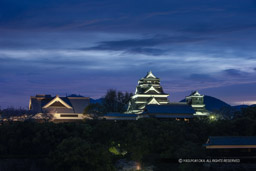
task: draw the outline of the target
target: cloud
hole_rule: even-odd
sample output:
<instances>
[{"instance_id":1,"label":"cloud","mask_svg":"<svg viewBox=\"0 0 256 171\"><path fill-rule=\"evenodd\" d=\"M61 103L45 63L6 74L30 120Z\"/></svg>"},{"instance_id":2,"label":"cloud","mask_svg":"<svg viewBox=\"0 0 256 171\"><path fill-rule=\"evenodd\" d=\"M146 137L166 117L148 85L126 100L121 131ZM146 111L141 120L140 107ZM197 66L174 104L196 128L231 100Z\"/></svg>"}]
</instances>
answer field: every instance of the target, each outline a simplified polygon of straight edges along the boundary
<instances>
[{"instance_id":1,"label":"cloud","mask_svg":"<svg viewBox=\"0 0 256 171\"><path fill-rule=\"evenodd\" d=\"M8 95L22 94L27 104L29 96L40 92L61 93L76 91L80 91L91 96L102 96L108 88L114 88L134 91L138 80L150 69L160 78L168 92L175 92L194 89L207 89L239 84L248 84L255 81L256 54L254 44L256 36L255 28L256 22L255 3L234 1L230 7L230 2L202 1L192 2L188 0L176 1L161 1L157 2L152 0L108 1L61 0L53 1L48 0L36 1L28 0L24 2L16 0L2 0L0 4L0 80L0 89L6 93L2 97L12 103ZM236 86L233 90L239 90ZM245 91L246 95L251 94Z\"/></svg>"},{"instance_id":2,"label":"cloud","mask_svg":"<svg viewBox=\"0 0 256 171\"><path fill-rule=\"evenodd\" d=\"M243 72L237 69L225 69L227 70L223 70L223 73L229 76L235 77L239 77L248 75L250 73Z\"/></svg>"},{"instance_id":3,"label":"cloud","mask_svg":"<svg viewBox=\"0 0 256 171\"><path fill-rule=\"evenodd\" d=\"M204 34L219 34L235 32L239 31L248 30L254 30L256 27L256 23L254 24L239 24L239 25L235 23L234 24L230 24L222 25L221 23L214 25L213 25L210 23L198 22L200 23L194 23L190 25L186 26L186 28L182 29L182 31L191 33Z\"/></svg>"},{"instance_id":4,"label":"cloud","mask_svg":"<svg viewBox=\"0 0 256 171\"><path fill-rule=\"evenodd\" d=\"M96 43L98 44L98 45L88 48L82 48L82 50L101 50L122 51L126 51L124 52L135 54L133 53L152 55L161 55L165 54L168 50L165 49L165 50L161 48L161 45L174 45L182 43L188 43L197 42L205 40L210 39L209 37L203 37L205 38L197 37L176 36L166 36L168 35L162 36L157 35L151 38L145 38L129 39L121 40L105 41Z\"/></svg>"},{"instance_id":5,"label":"cloud","mask_svg":"<svg viewBox=\"0 0 256 171\"><path fill-rule=\"evenodd\" d=\"M209 82L207 83L212 82L218 81L215 79L217 78L212 77L211 75L205 74L191 74L189 77L190 80L196 81L200 81L201 83L204 82Z\"/></svg>"}]
</instances>

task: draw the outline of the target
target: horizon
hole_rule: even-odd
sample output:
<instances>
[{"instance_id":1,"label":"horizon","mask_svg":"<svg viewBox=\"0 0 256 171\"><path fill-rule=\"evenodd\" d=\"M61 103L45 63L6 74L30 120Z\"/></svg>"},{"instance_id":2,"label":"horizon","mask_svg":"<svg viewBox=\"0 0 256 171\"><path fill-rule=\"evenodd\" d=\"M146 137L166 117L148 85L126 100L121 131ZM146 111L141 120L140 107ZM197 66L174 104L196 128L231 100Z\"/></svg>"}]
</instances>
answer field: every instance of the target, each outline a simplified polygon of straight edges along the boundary
<instances>
[{"instance_id":1,"label":"horizon","mask_svg":"<svg viewBox=\"0 0 256 171\"><path fill-rule=\"evenodd\" d=\"M246 1L217 1L211 0L206 2L202 0L192 1L187 0L175 1L157 1L149 0L135 1L99 0L95 1L73 0L52 1L48 0L22 2L18 0L2 0L0 6L0 107L28 107L30 97L39 94L47 94L64 96L68 94L77 94L96 99L103 97L108 89L115 89L119 91L134 93L138 80L150 70L160 79L164 92L169 94L170 102L180 101L189 95L191 91L198 90L200 94L207 95L217 98L231 105L256 104L256 52L255 48L256 32L256 1L252 0Z\"/></svg>"}]
</instances>

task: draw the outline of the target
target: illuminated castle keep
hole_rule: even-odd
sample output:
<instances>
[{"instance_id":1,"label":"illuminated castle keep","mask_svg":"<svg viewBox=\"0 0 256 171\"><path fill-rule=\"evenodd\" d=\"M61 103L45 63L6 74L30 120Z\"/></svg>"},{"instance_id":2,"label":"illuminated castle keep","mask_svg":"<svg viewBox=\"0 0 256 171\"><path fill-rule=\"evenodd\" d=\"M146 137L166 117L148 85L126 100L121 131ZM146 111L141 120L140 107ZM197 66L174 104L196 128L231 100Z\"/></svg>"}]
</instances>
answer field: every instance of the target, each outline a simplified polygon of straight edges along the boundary
<instances>
[{"instance_id":1,"label":"illuminated castle keep","mask_svg":"<svg viewBox=\"0 0 256 171\"><path fill-rule=\"evenodd\" d=\"M140 79L136 88L135 94L132 96L130 101L129 102L127 113L130 113L139 114L143 112L147 104L148 105L152 105L150 104L159 105L168 104L169 102L167 98L169 95L165 93L164 92L160 84L160 79L154 76L152 72L150 71L149 71L146 76Z\"/></svg>"}]
</instances>

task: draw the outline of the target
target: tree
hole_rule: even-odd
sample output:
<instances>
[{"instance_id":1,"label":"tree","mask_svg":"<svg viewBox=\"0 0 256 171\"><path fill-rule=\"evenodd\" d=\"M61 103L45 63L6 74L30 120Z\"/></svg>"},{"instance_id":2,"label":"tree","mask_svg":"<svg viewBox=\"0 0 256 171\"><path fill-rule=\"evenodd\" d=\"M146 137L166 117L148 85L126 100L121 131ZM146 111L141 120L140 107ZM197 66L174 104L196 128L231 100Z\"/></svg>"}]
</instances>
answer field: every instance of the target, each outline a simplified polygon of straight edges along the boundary
<instances>
[{"instance_id":1,"label":"tree","mask_svg":"<svg viewBox=\"0 0 256 171\"><path fill-rule=\"evenodd\" d=\"M242 113L241 111L242 115L242 116L247 117L252 119L256 119L256 106L250 106L246 108L242 108Z\"/></svg>"},{"instance_id":2,"label":"tree","mask_svg":"<svg viewBox=\"0 0 256 171\"><path fill-rule=\"evenodd\" d=\"M109 89L106 94L103 98L102 103L93 103L88 105L84 110L84 114L90 115L95 118L96 116L101 115L105 113L112 112L125 112L127 108L129 100L133 94L131 93L126 92L124 93L120 91L115 91L117 90Z\"/></svg>"},{"instance_id":3,"label":"tree","mask_svg":"<svg viewBox=\"0 0 256 171\"><path fill-rule=\"evenodd\" d=\"M127 106L130 99L132 95L132 93L127 93L129 92L124 93L120 91L116 92L118 91L111 89L110 90L109 89L104 97L103 103L104 111L105 112L122 112L126 111Z\"/></svg>"},{"instance_id":4,"label":"tree","mask_svg":"<svg viewBox=\"0 0 256 171\"><path fill-rule=\"evenodd\" d=\"M84 110L84 114L92 115L95 116L93 115L98 115L103 114L103 109L104 111L103 105L99 103L91 103L93 104L89 104Z\"/></svg>"},{"instance_id":5,"label":"tree","mask_svg":"<svg viewBox=\"0 0 256 171\"><path fill-rule=\"evenodd\" d=\"M221 108L220 109L215 111L214 113L216 113L218 117L218 119L232 119L235 115L237 111L237 110L230 106L225 106Z\"/></svg>"},{"instance_id":6,"label":"tree","mask_svg":"<svg viewBox=\"0 0 256 171\"><path fill-rule=\"evenodd\" d=\"M3 118L8 118L12 116L20 116L25 114L30 115L34 115L35 113L33 111L22 108L18 108L8 107L10 108L3 109L1 110L0 108L0 113Z\"/></svg>"},{"instance_id":7,"label":"tree","mask_svg":"<svg viewBox=\"0 0 256 171\"><path fill-rule=\"evenodd\" d=\"M100 170L105 171L110 170L114 170L114 168L111 160L111 156L110 152L108 152L107 148L102 145L98 144L92 144L80 138L68 138L66 139L65 139L58 145L56 149L50 156L52 163L55 167L56 170L72 170L76 171L83 170Z\"/></svg>"}]
</instances>

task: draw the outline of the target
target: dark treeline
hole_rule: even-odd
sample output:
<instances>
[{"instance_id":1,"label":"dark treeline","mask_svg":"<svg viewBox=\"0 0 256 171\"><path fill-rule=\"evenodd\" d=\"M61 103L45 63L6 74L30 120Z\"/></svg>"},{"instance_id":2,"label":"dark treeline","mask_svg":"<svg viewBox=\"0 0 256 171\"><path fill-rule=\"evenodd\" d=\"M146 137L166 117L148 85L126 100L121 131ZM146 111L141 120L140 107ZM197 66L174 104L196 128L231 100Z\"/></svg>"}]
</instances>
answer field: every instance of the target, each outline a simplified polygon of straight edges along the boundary
<instances>
[{"instance_id":1,"label":"dark treeline","mask_svg":"<svg viewBox=\"0 0 256 171\"><path fill-rule=\"evenodd\" d=\"M100 115L105 113L114 112L121 112L121 113L126 111L128 106L128 103L130 99L133 94L131 93L126 92L124 93L120 91L115 91L117 90L109 89L106 94L103 98L102 103L94 103L87 106L84 111L85 114L93 114Z\"/></svg>"},{"instance_id":2,"label":"dark treeline","mask_svg":"<svg viewBox=\"0 0 256 171\"><path fill-rule=\"evenodd\" d=\"M12 116L20 116L25 114L30 115L34 115L35 113L29 110L24 108L20 108L8 107L9 108L1 109L0 107L0 114L2 118L8 118Z\"/></svg>"},{"instance_id":3,"label":"dark treeline","mask_svg":"<svg viewBox=\"0 0 256 171\"><path fill-rule=\"evenodd\" d=\"M115 162L120 159L125 158L128 160L138 161L145 165L149 164L154 166L154 170L166 170L174 169L185 170L189 168L193 170L202 168L201 164L192 165L180 164L171 164L167 162L173 159L184 158L201 158L207 155L203 146L209 136L256 136L256 107L249 107L241 111L239 115L231 120L222 120L212 121L207 118L195 118L188 123L183 121L167 120L145 119L134 121L120 121L116 122L99 120L90 120L79 123L61 123L57 124L51 123L47 123L21 122L4 124L0 126L0 153L1 159L12 158L30 158L34 159L39 158L44 160L39 165L40 169L51 170L115 170ZM112 153L109 149L114 147L119 151L123 151L126 153Z\"/></svg>"}]
</instances>

